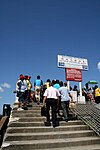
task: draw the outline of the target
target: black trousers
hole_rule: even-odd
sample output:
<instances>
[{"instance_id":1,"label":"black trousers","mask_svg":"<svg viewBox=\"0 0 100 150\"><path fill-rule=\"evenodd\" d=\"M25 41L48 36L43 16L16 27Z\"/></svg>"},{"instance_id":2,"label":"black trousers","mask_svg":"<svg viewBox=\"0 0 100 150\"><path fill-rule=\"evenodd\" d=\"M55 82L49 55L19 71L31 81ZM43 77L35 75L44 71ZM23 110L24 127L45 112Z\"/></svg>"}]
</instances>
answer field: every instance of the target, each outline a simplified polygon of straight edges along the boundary
<instances>
[{"instance_id":1,"label":"black trousers","mask_svg":"<svg viewBox=\"0 0 100 150\"><path fill-rule=\"evenodd\" d=\"M96 96L98 97L95 97L95 101L98 105L100 102L100 96Z\"/></svg>"},{"instance_id":2,"label":"black trousers","mask_svg":"<svg viewBox=\"0 0 100 150\"><path fill-rule=\"evenodd\" d=\"M46 100L47 116L45 117L47 117L47 121L50 122L50 108L51 106L52 116L52 124L55 125L56 125L57 115L56 110L57 112L57 99L49 98Z\"/></svg>"}]
</instances>

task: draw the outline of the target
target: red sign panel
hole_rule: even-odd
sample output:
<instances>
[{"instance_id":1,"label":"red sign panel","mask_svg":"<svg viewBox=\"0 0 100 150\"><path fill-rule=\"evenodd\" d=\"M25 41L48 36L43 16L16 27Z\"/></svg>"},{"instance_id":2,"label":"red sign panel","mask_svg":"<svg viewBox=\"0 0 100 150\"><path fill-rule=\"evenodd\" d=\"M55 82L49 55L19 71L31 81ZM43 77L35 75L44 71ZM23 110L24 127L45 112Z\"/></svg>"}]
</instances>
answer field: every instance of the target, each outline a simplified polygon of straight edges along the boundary
<instances>
[{"instance_id":1,"label":"red sign panel","mask_svg":"<svg viewBox=\"0 0 100 150\"><path fill-rule=\"evenodd\" d=\"M82 70L74 68L66 68L66 80L69 81L74 81L81 82L82 80Z\"/></svg>"}]
</instances>

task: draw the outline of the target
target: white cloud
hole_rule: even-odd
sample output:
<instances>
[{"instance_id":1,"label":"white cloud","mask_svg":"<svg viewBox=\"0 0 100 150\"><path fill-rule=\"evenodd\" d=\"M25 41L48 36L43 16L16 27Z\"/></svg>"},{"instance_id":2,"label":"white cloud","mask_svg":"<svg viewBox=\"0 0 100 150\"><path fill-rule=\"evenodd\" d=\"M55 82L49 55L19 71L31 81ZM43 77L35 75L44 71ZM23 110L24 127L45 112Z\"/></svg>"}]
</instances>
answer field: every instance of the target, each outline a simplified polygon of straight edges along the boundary
<instances>
[{"instance_id":1,"label":"white cloud","mask_svg":"<svg viewBox=\"0 0 100 150\"><path fill-rule=\"evenodd\" d=\"M11 88L10 84L6 83L1 84L2 87Z\"/></svg>"},{"instance_id":2,"label":"white cloud","mask_svg":"<svg viewBox=\"0 0 100 150\"><path fill-rule=\"evenodd\" d=\"M99 61L97 65L99 66L97 66L99 71L100 69L100 63Z\"/></svg>"},{"instance_id":3,"label":"white cloud","mask_svg":"<svg viewBox=\"0 0 100 150\"><path fill-rule=\"evenodd\" d=\"M4 90L1 86L0 88L0 92L4 92Z\"/></svg>"}]
</instances>

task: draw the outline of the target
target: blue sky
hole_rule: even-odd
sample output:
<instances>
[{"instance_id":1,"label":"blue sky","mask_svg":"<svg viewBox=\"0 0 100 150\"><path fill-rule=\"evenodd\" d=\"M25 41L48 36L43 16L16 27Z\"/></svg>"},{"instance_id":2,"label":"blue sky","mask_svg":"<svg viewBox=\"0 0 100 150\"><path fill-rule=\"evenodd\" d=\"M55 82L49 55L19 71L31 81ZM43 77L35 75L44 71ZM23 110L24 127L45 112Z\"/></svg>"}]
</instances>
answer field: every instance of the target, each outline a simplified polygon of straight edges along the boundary
<instances>
[{"instance_id":1,"label":"blue sky","mask_svg":"<svg viewBox=\"0 0 100 150\"><path fill-rule=\"evenodd\" d=\"M31 75L31 82L33 83L37 75L40 75L44 83L48 78L53 79L57 79L65 81L65 69L57 67L57 55L63 55L81 58L87 58L89 66L89 71L82 71L82 87L88 81L92 79L97 80L100 86L100 0L4 0L0 2L0 71L0 108L2 112L2 106L4 103L13 104L15 99L15 95L13 94L13 90L15 90L15 86L17 79L21 73L25 75ZM73 82L70 84L79 84Z\"/></svg>"}]
</instances>

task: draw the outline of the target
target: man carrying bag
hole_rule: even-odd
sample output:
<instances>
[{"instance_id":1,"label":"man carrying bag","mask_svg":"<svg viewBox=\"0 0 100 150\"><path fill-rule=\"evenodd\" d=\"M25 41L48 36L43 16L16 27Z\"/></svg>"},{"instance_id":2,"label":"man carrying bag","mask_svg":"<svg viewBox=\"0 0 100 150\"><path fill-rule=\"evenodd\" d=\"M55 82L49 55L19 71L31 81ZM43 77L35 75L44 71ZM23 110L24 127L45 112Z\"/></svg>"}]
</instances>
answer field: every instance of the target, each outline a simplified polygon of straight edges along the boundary
<instances>
[{"instance_id":1,"label":"man carrying bag","mask_svg":"<svg viewBox=\"0 0 100 150\"><path fill-rule=\"evenodd\" d=\"M46 109L47 113L46 116L47 122L45 123L50 124L50 113L49 110L50 112L50 108L51 106L52 114L52 123L53 127L56 127L57 125L57 114L56 114L58 106L59 106L59 98L60 94L58 90L52 86L52 83L49 83L49 88L46 89L44 93L43 105L44 107L46 102L46 107L47 111Z\"/></svg>"}]
</instances>

